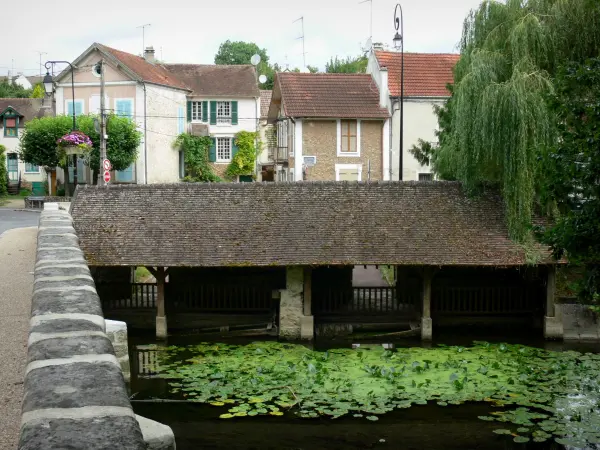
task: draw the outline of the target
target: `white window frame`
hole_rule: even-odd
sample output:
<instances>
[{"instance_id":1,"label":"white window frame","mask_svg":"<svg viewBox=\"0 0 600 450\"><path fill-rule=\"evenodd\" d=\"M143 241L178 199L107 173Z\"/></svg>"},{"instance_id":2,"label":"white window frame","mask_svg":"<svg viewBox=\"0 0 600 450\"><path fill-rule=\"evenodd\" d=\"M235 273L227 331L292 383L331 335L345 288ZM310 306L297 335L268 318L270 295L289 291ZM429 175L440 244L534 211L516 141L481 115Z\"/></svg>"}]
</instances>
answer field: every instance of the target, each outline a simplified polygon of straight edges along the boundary
<instances>
[{"instance_id":1,"label":"white window frame","mask_svg":"<svg viewBox=\"0 0 600 450\"><path fill-rule=\"evenodd\" d=\"M100 112L101 101L100 100L100 94L91 94L90 96L88 109L88 113L91 114L99 114ZM105 97L105 109L111 108L110 107L109 98L106 94ZM97 99L98 105L98 111L93 110L95 106L94 103L94 99Z\"/></svg>"},{"instance_id":2,"label":"white window frame","mask_svg":"<svg viewBox=\"0 0 600 450\"><path fill-rule=\"evenodd\" d=\"M233 138L231 137L223 136L225 137L216 137L215 139L216 163L227 163L231 162L232 158L233 142L232 143ZM229 142L229 158L227 159L223 158L219 158L219 140L223 140L221 139L230 141Z\"/></svg>"},{"instance_id":3,"label":"white window frame","mask_svg":"<svg viewBox=\"0 0 600 450\"><path fill-rule=\"evenodd\" d=\"M354 169L358 171L358 180L356 181L362 181L362 164L335 164L336 177L336 181L340 181L340 172L341 170L345 170Z\"/></svg>"},{"instance_id":4,"label":"white window frame","mask_svg":"<svg viewBox=\"0 0 600 450\"><path fill-rule=\"evenodd\" d=\"M436 181L435 175L433 172L429 171L428 172L422 171L417 171L417 174L416 181L421 181L419 178L421 174L425 174L433 176L431 181Z\"/></svg>"},{"instance_id":5,"label":"white window frame","mask_svg":"<svg viewBox=\"0 0 600 450\"><path fill-rule=\"evenodd\" d=\"M134 98L129 98L125 97L127 98L115 98L114 101L114 112L116 116L118 112L117 109L117 101L129 101L131 105L131 117L130 119L134 121L136 117L135 114L135 103ZM107 99L105 100L108 100L108 96ZM108 102L105 103L108 104ZM124 117L126 116L121 116Z\"/></svg>"},{"instance_id":6,"label":"white window frame","mask_svg":"<svg viewBox=\"0 0 600 450\"><path fill-rule=\"evenodd\" d=\"M216 102L216 116L217 126L228 126L232 125L232 101L227 100L225 101L219 100L217 101ZM230 105L229 106L229 115L227 116L220 116L219 111L219 104L222 104L221 103Z\"/></svg>"},{"instance_id":7,"label":"white window frame","mask_svg":"<svg viewBox=\"0 0 600 450\"><path fill-rule=\"evenodd\" d=\"M295 173L294 168L290 168L289 167L287 176L288 182L295 182L295 176L294 178Z\"/></svg>"},{"instance_id":8,"label":"white window frame","mask_svg":"<svg viewBox=\"0 0 600 450\"><path fill-rule=\"evenodd\" d=\"M360 157L361 153L361 119L337 119L337 157ZM342 133L341 124L342 120L356 120L357 124L357 131L356 135L357 143L357 152L342 152Z\"/></svg>"},{"instance_id":9,"label":"white window frame","mask_svg":"<svg viewBox=\"0 0 600 450\"><path fill-rule=\"evenodd\" d=\"M191 100L191 122L194 123L204 123L207 121L203 121L202 118L203 101L195 100ZM194 119L194 105L195 103L199 104L198 110L199 116L199 118Z\"/></svg>"},{"instance_id":10,"label":"white window frame","mask_svg":"<svg viewBox=\"0 0 600 450\"><path fill-rule=\"evenodd\" d=\"M75 99L74 101L70 99L66 99L68 100L65 100L65 115L68 115L68 104L72 103L77 104L77 103L81 104L81 113L82 115L86 114L85 105L85 101L82 99ZM75 104L73 107L74 111L76 111Z\"/></svg>"},{"instance_id":11,"label":"white window frame","mask_svg":"<svg viewBox=\"0 0 600 450\"><path fill-rule=\"evenodd\" d=\"M28 174L38 174L42 171L40 171L40 166L36 166L37 168L38 169L34 171L28 170L27 169L27 164L29 163L24 163L25 167L25 173Z\"/></svg>"},{"instance_id":12,"label":"white window frame","mask_svg":"<svg viewBox=\"0 0 600 450\"><path fill-rule=\"evenodd\" d=\"M295 157L295 151L294 153L295 143L295 123L290 121L290 125L288 127L288 151L289 157Z\"/></svg>"}]
</instances>

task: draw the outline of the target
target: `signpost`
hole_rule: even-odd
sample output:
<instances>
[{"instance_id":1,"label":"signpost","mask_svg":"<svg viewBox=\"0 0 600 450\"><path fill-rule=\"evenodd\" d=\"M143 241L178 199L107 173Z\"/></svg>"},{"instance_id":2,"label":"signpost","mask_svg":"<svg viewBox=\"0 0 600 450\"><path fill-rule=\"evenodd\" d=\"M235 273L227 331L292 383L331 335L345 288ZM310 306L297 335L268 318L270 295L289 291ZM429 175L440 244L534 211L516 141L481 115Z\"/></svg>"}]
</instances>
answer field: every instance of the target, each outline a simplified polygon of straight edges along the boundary
<instances>
[{"instance_id":1,"label":"signpost","mask_svg":"<svg viewBox=\"0 0 600 450\"><path fill-rule=\"evenodd\" d=\"M111 178L110 171L106 170L105 169L103 176L104 181L106 184L110 182Z\"/></svg>"},{"instance_id":2,"label":"signpost","mask_svg":"<svg viewBox=\"0 0 600 450\"><path fill-rule=\"evenodd\" d=\"M103 179L105 184L109 183L111 179L110 170L112 169L110 160L108 159L103 159L102 161L103 175Z\"/></svg>"},{"instance_id":3,"label":"signpost","mask_svg":"<svg viewBox=\"0 0 600 450\"><path fill-rule=\"evenodd\" d=\"M103 170L106 171L110 171L111 169L111 165L110 160L106 159L104 159L103 162Z\"/></svg>"}]
</instances>

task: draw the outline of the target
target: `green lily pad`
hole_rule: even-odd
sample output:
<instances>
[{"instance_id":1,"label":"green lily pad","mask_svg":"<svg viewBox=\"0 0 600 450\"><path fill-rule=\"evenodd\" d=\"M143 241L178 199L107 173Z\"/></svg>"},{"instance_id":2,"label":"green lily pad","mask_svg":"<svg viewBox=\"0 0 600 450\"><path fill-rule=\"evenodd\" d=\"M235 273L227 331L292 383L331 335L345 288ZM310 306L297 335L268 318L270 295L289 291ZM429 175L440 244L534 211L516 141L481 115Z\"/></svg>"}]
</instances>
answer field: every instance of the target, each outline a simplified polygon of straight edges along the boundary
<instances>
[{"instance_id":1,"label":"green lily pad","mask_svg":"<svg viewBox=\"0 0 600 450\"><path fill-rule=\"evenodd\" d=\"M494 429L493 432L500 435L510 435L513 433L509 430L505 429Z\"/></svg>"}]
</instances>

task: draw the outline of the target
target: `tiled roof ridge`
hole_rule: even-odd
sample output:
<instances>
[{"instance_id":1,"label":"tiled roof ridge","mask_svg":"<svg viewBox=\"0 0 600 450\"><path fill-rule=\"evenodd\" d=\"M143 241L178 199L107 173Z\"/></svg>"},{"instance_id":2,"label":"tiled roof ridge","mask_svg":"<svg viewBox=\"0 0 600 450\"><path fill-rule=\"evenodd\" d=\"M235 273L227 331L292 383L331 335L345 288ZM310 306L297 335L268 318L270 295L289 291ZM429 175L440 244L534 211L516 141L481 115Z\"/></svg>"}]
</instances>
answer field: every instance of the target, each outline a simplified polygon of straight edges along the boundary
<instances>
[{"instance_id":1,"label":"tiled roof ridge","mask_svg":"<svg viewBox=\"0 0 600 450\"><path fill-rule=\"evenodd\" d=\"M404 55L421 55L444 56L453 56L460 57L461 55L460 53L440 52L404 52ZM387 53L385 54L401 55L401 53L400 52L385 50L376 50L374 54Z\"/></svg>"},{"instance_id":2,"label":"tiled roof ridge","mask_svg":"<svg viewBox=\"0 0 600 450\"><path fill-rule=\"evenodd\" d=\"M163 63L164 67L175 66L179 66L202 67L208 67L229 68L233 67L238 68L250 68L255 66L248 64L219 64L189 63Z\"/></svg>"}]
</instances>

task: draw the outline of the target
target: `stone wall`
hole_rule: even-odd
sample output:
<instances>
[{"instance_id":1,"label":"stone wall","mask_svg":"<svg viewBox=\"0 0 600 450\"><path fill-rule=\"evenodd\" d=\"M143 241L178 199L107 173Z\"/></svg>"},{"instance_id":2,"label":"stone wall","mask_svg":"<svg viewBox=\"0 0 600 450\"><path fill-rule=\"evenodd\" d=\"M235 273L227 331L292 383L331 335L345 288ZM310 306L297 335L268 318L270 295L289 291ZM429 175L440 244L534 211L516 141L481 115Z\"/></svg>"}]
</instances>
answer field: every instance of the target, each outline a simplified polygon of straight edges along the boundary
<instances>
[{"instance_id":1,"label":"stone wall","mask_svg":"<svg viewBox=\"0 0 600 450\"><path fill-rule=\"evenodd\" d=\"M301 325L304 314L303 309L304 273L303 267L288 267L287 272L286 289L281 290L280 309L280 325L279 336L284 339L291 340L301 339Z\"/></svg>"},{"instance_id":2,"label":"stone wall","mask_svg":"<svg viewBox=\"0 0 600 450\"><path fill-rule=\"evenodd\" d=\"M46 204L46 210L41 214L38 236L38 243L28 347L28 363L25 376L19 449L122 449L141 450L146 448L141 430L132 409L122 372L111 343L105 332L105 323L95 286L79 246L70 215L55 204Z\"/></svg>"}]
</instances>

